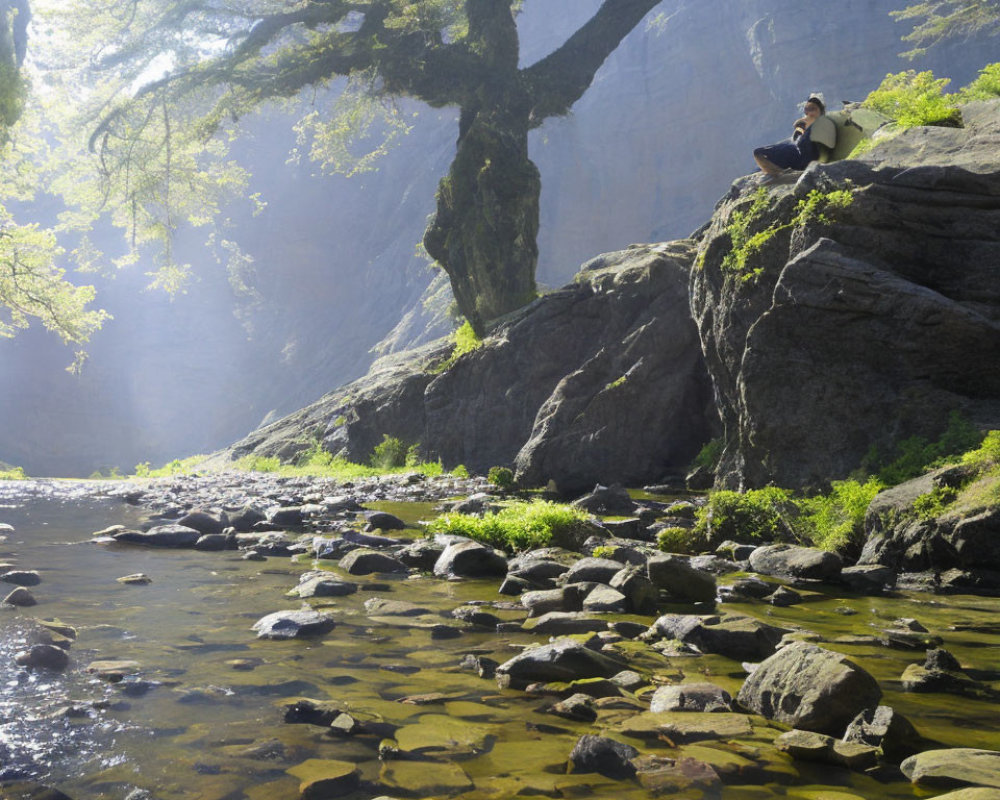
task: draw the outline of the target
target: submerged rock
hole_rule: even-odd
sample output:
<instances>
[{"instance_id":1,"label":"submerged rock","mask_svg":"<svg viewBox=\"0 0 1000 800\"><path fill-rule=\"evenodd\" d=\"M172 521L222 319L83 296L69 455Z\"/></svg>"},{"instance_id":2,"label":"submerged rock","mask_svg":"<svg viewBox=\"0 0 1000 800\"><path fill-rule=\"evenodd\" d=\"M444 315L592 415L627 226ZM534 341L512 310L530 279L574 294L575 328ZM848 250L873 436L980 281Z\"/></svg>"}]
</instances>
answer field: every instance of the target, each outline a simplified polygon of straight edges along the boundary
<instances>
[{"instance_id":1,"label":"submerged rock","mask_svg":"<svg viewBox=\"0 0 1000 800\"><path fill-rule=\"evenodd\" d=\"M301 780L299 789L301 800L326 800L346 795L357 789L360 783L360 771L356 765L350 762L322 759L310 759L294 767L288 769L287 773Z\"/></svg>"},{"instance_id":2,"label":"submerged rock","mask_svg":"<svg viewBox=\"0 0 1000 800\"><path fill-rule=\"evenodd\" d=\"M0 575L0 581L10 584L26 587L35 586L41 583L41 578L37 571L19 570L10 570Z\"/></svg>"},{"instance_id":3,"label":"submerged rock","mask_svg":"<svg viewBox=\"0 0 1000 800\"><path fill-rule=\"evenodd\" d=\"M4 597L2 603L8 605L20 607L28 607L36 605L37 601L32 593L27 589L23 587L19 587L12 591Z\"/></svg>"},{"instance_id":4,"label":"submerged rock","mask_svg":"<svg viewBox=\"0 0 1000 800\"><path fill-rule=\"evenodd\" d=\"M153 527L146 531L123 530L113 535L115 541L156 547L179 548L186 548L193 547L203 534L192 528L177 524L167 524Z\"/></svg>"},{"instance_id":5,"label":"submerged rock","mask_svg":"<svg viewBox=\"0 0 1000 800\"><path fill-rule=\"evenodd\" d=\"M874 747L855 742L840 741L830 736L810 731L800 730L793 730L779 736L774 745L780 750L788 753L794 758L802 760L816 761L857 770L863 770L875 766L878 761L878 750Z\"/></svg>"}]
</instances>

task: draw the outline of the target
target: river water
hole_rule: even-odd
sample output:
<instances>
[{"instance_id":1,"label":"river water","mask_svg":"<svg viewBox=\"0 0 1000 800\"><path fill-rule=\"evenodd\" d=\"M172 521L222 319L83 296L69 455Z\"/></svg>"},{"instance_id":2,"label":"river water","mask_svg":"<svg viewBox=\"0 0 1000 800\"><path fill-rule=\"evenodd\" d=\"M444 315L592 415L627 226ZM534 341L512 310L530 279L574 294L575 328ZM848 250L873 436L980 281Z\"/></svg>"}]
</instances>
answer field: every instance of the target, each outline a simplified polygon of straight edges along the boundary
<instances>
[{"instance_id":1,"label":"river water","mask_svg":"<svg viewBox=\"0 0 1000 800\"><path fill-rule=\"evenodd\" d=\"M55 787L73 799L147 797L169 800L281 800L298 798L302 773L317 759L357 764L363 784L349 799L377 796L496 798L571 797L642 798L652 796L637 784L565 772L566 758L579 736L595 728L544 713L549 700L498 687L458 665L470 653L503 661L539 639L528 634L466 629L457 638L439 639L431 632L449 610L470 602L501 603L487 610L503 619L521 619L524 613L504 605L495 580L444 581L428 578L352 577L362 591L318 604L337 618L335 630L316 641L258 641L250 628L257 619L279 609L298 607L301 601L284 596L314 561L279 558L249 563L233 552L209 553L93 543L91 533L112 524L138 525L145 515L132 506L48 483L0 484L0 520L16 530L0 547L0 560L41 574L34 608L0 610L0 776L6 782L5 797L27 797L37 784ZM970 672L1000 691L1000 601L973 597L850 597L831 591L789 608L742 604L731 609L820 633L829 647L848 653L881 681L887 703L908 717L924 736L946 745L1000 749L1000 726L994 703L947 695L902 693L898 677L907 664L922 661L923 652L888 649L869 637L899 617L917 617ZM877 777L793 761L769 748L767 735L758 741L710 742L673 747L632 742L644 751L709 762L724 776L724 800L789 797L834 800L925 797L933 795L890 776ZM365 720L381 721L396 729L396 746L426 760L379 758L380 736L335 736L321 726L284 723L284 707L302 697L332 702ZM24 647L34 620L58 620L78 630L65 673L29 672L14 665L12 656ZM661 682L709 679L735 695L745 675L740 665L719 656L637 662ZM370 618L363 604L373 597L405 600L428 607L429 614L407 618ZM93 661L114 659L138 661L138 672L119 683L107 683L86 670ZM412 522L431 513L429 504L391 507ZM122 585L116 578L142 572L153 580L147 585ZM671 797L720 796L692 787ZM609 708L598 721L603 725L622 712Z\"/></svg>"}]
</instances>

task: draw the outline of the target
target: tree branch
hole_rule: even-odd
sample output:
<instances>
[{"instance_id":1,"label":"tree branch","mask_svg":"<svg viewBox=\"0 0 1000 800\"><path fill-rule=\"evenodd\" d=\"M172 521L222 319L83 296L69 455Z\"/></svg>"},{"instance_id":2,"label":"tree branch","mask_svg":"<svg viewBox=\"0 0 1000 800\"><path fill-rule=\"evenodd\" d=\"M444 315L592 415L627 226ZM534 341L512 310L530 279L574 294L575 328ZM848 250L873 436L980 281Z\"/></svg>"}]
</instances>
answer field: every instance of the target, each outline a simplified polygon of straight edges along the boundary
<instances>
[{"instance_id":1,"label":"tree branch","mask_svg":"<svg viewBox=\"0 0 1000 800\"><path fill-rule=\"evenodd\" d=\"M534 65L522 71L522 77L532 98L531 127L538 127L547 117L567 113L572 105L579 99L590 85L596 72L621 41L660 0L606 0L594 16L557 50Z\"/></svg>"}]
</instances>

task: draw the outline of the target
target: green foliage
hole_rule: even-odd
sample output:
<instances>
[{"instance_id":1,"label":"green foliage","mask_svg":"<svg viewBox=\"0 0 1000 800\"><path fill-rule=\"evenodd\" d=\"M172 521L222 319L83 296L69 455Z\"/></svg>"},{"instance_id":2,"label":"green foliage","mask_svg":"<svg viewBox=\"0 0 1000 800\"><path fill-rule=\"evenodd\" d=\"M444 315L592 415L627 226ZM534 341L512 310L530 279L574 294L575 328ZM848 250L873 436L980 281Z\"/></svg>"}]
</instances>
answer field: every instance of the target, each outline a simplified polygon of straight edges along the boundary
<instances>
[{"instance_id":1,"label":"green foliage","mask_svg":"<svg viewBox=\"0 0 1000 800\"><path fill-rule=\"evenodd\" d=\"M470 476L469 470L462 464L460 464L451 470L451 473L454 477L464 479L468 479Z\"/></svg>"},{"instance_id":2,"label":"green foliage","mask_svg":"<svg viewBox=\"0 0 1000 800\"><path fill-rule=\"evenodd\" d=\"M950 413L946 429L937 440L931 441L921 436L913 436L898 442L888 454L876 448L869 452L862 464L861 471L866 474L873 473L884 485L892 486L914 478L979 445L983 439L983 434L973 425L962 417L958 411Z\"/></svg>"},{"instance_id":3,"label":"green foliage","mask_svg":"<svg viewBox=\"0 0 1000 800\"><path fill-rule=\"evenodd\" d=\"M235 463L236 468L242 470L252 472L273 473L279 471L282 466L279 458L275 457L255 456L244 456Z\"/></svg>"},{"instance_id":4,"label":"green foliage","mask_svg":"<svg viewBox=\"0 0 1000 800\"><path fill-rule=\"evenodd\" d=\"M958 497L958 490L950 486L941 485L935 487L931 492L921 495L914 500L913 505L914 510L920 518L929 519L942 515L947 509Z\"/></svg>"},{"instance_id":5,"label":"green foliage","mask_svg":"<svg viewBox=\"0 0 1000 800\"><path fill-rule=\"evenodd\" d=\"M588 518L586 511L567 505L538 500L531 502L517 502L481 517L455 513L444 514L429 523L426 530L431 534L450 534L464 536L496 548L512 552L534 549L551 545L573 547Z\"/></svg>"},{"instance_id":6,"label":"green foliage","mask_svg":"<svg viewBox=\"0 0 1000 800\"><path fill-rule=\"evenodd\" d=\"M628 376L626 375L621 376L615 380L608 383L605 387L605 391L610 391L625 385Z\"/></svg>"},{"instance_id":7,"label":"green foliage","mask_svg":"<svg viewBox=\"0 0 1000 800\"><path fill-rule=\"evenodd\" d=\"M707 544L702 532L693 529L680 527L668 527L657 532L657 548L664 552L682 554L694 554Z\"/></svg>"},{"instance_id":8,"label":"green foliage","mask_svg":"<svg viewBox=\"0 0 1000 800\"><path fill-rule=\"evenodd\" d=\"M601 558L610 559L616 554L616 548L612 546L603 545L592 548L591 556L594 558Z\"/></svg>"},{"instance_id":9,"label":"green foliage","mask_svg":"<svg viewBox=\"0 0 1000 800\"><path fill-rule=\"evenodd\" d=\"M919 72L910 70L894 74L888 74L877 89L868 95L861 105L890 117L902 129L918 126L940 126L957 127L961 125L961 116L955 105L954 98L943 91L950 82L947 78L935 79L931 71Z\"/></svg>"},{"instance_id":10,"label":"green foliage","mask_svg":"<svg viewBox=\"0 0 1000 800\"><path fill-rule=\"evenodd\" d=\"M514 472L510 468L499 466L493 466L488 470L487 479L490 484L502 490L508 490L513 486L515 477Z\"/></svg>"},{"instance_id":11,"label":"green foliage","mask_svg":"<svg viewBox=\"0 0 1000 800\"><path fill-rule=\"evenodd\" d=\"M26 480L28 477L22 467L14 467L4 464L0 470L0 480Z\"/></svg>"},{"instance_id":12,"label":"green foliage","mask_svg":"<svg viewBox=\"0 0 1000 800\"><path fill-rule=\"evenodd\" d=\"M858 554L864 543L864 521L866 510L873 499L885 487L877 478L870 478L863 483L856 480L833 481L829 493L796 500L797 516L794 525L798 537L807 543L825 549Z\"/></svg>"},{"instance_id":13,"label":"green foliage","mask_svg":"<svg viewBox=\"0 0 1000 800\"><path fill-rule=\"evenodd\" d=\"M765 216L770 207L770 194L766 187L760 187L754 195L751 205L745 210L733 211L726 229L731 241L730 251L723 257L722 270L736 274L743 281L753 280L761 274L763 266L753 266L756 256L781 232L812 224L828 225L834 221L838 212L850 206L855 198L850 188L828 192L813 190L797 203L793 217L786 223L775 222L755 232L753 230Z\"/></svg>"},{"instance_id":14,"label":"green foliage","mask_svg":"<svg viewBox=\"0 0 1000 800\"><path fill-rule=\"evenodd\" d=\"M743 542L759 542L777 540L786 540L792 537L793 531L787 519L794 510L792 503L792 492L774 486L742 493L733 491L717 491L711 494L706 505L698 509L694 534L709 547L728 539Z\"/></svg>"},{"instance_id":15,"label":"green foliage","mask_svg":"<svg viewBox=\"0 0 1000 800\"><path fill-rule=\"evenodd\" d=\"M903 41L913 43L915 47L901 55L912 59L925 54L928 49L945 40L955 38L966 38L981 33L994 35L1000 32L1000 4L995 0L921 0L889 14L897 20L913 21L914 29L903 37Z\"/></svg>"},{"instance_id":16,"label":"green foliage","mask_svg":"<svg viewBox=\"0 0 1000 800\"><path fill-rule=\"evenodd\" d=\"M447 371L458 361L460 357L477 349L482 345L483 341L476 333L469 321L465 321L452 335L454 346L448 358L433 367L430 371L434 373L441 373Z\"/></svg>"},{"instance_id":17,"label":"green foliage","mask_svg":"<svg viewBox=\"0 0 1000 800\"><path fill-rule=\"evenodd\" d=\"M987 65L981 70L978 77L967 86L962 88L958 94L958 102L965 103L980 100L988 100L1000 97L1000 62Z\"/></svg>"},{"instance_id":18,"label":"green foliage","mask_svg":"<svg viewBox=\"0 0 1000 800\"><path fill-rule=\"evenodd\" d=\"M693 467L702 467L711 471L716 469L723 452L724 444L721 438L716 438L711 440L702 447L692 463Z\"/></svg>"},{"instance_id":19,"label":"green foliage","mask_svg":"<svg viewBox=\"0 0 1000 800\"><path fill-rule=\"evenodd\" d=\"M378 469L390 469L403 467L407 465L407 458L411 447L398 438L383 434L383 440L380 444L376 445L370 458L371 465Z\"/></svg>"},{"instance_id":20,"label":"green foliage","mask_svg":"<svg viewBox=\"0 0 1000 800\"><path fill-rule=\"evenodd\" d=\"M984 474L1000 468L1000 431L992 430L983 437L979 447L962 454L961 463L979 474Z\"/></svg>"},{"instance_id":21,"label":"green foliage","mask_svg":"<svg viewBox=\"0 0 1000 800\"><path fill-rule=\"evenodd\" d=\"M169 477L175 475L196 473L198 467L205 459L205 455L196 455L182 459L174 459L159 468L152 468L149 462L143 462L135 466L133 476L140 478L152 478Z\"/></svg>"}]
</instances>

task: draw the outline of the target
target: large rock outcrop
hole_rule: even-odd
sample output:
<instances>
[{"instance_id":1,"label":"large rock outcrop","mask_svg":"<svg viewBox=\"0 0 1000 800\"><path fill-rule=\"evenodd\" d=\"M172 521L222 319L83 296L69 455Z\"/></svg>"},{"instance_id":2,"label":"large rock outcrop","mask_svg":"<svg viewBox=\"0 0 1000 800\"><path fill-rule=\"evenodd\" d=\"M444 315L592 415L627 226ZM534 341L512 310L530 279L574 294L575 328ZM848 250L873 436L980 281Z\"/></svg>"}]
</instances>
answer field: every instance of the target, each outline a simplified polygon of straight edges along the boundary
<instances>
[{"instance_id":1,"label":"large rock outcrop","mask_svg":"<svg viewBox=\"0 0 1000 800\"><path fill-rule=\"evenodd\" d=\"M733 249L732 233L743 226L759 190L756 177L741 179L720 203L702 241L691 284L692 305L722 416L725 448L717 483L728 488L751 488L772 483L792 487L819 485L855 470L873 446L887 448L911 434L937 438L953 410L984 426L1000 422L1000 373L987 367L1000 357L1000 100L966 106L964 129L924 128L911 130L879 146L862 159L810 167L796 185L768 188L765 208L744 226L752 234L773 227L775 232L739 273L726 262ZM853 202L826 223L817 220L787 227L810 190L825 192L846 188L853 192Z\"/></svg>"},{"instance_id":2,"label":"large rock outcrop","mask_svg":"<svg viewBox=\"0 0 1000 800\"><path fill-rule=\"evenodd\" d=\"M574 283L543 297L499 327L481 346L442 371L439 367L447 356L447 345L432 346L378 363L369 375L296 414L252 434L227 452L231 459L250 453L292 459L309 445L310 436L322 438L325 449L364 462L386 434L420 446L424 456L484 473L493 465L516 464L520 480L535 485L554 480L561 490L587 489L597 482L656 480L687 465L716 425L708 378L688 306L687 282L695 244L687 240L662 245L642 245L596 258L584 266Z\"/></svg>"}]
</instances>

